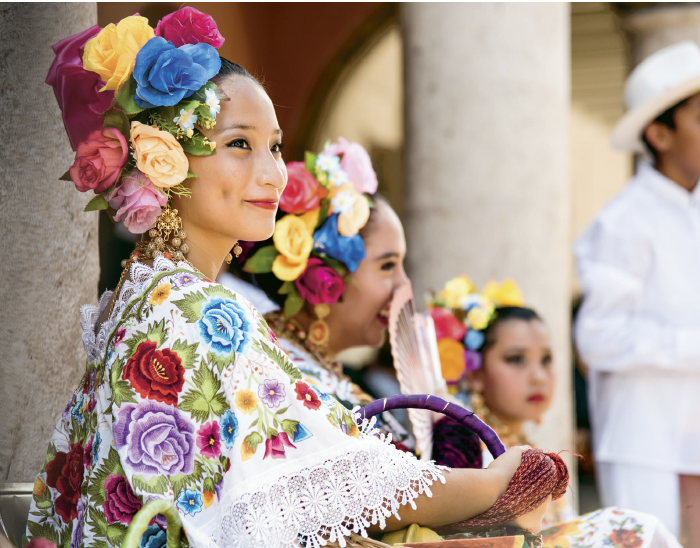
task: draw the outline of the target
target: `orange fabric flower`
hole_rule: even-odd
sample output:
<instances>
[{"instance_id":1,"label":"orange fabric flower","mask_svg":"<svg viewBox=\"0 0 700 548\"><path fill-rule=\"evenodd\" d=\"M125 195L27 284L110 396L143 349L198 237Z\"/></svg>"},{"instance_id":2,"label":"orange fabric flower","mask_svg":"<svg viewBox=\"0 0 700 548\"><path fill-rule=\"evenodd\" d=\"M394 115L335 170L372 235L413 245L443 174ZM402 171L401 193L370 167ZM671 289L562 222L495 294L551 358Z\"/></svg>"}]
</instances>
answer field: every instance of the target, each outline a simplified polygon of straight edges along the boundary
<instances>
[{"instance_id":1,"label":"orange fabric flower","mask_svg":"<svg viewBox=\"0 0 700 548\"><path fill-rule=\"evenodd\" d=\"M237 408L245 414L251 414L257 409L257 405L258 401L256 396L251 390L247 389L242 389L236 393L235 398L235 404Z\"/></svg>"},{"instance_id":2,"label":"orange fabric flower","mask_svg":"<svg viewBox=\"0 0 700 548\"><path fill-rule=\"evenodd\" d=\"M466 364L463 345L459 342L449 338L443 338L437 342L443 377L448 382L455 382L459 380L464 372Z\"/></svg>"},{"instance_id":3,"label":"orange fabric flower","mask_svg":"<svg viewBox=\"0 0 700 548\"><path fill-rule=\"evenodd\" d=\"M167 283L163 283L156 287L152 293L148 303L151 305L160 305L170 296L171 292L171 284Z\"/></svg>"},{"instance_id":4,"label":"orange fabric flower","mask_svg":"<svg viewBox=\"0 0 700 548\"><path fill-rule=\"evenodd\" d=\"M241 446L241 455L242 461L246 461L254 455L256 451L256 446L255 446L244 440Z\"/></svg>"}]
</instances>

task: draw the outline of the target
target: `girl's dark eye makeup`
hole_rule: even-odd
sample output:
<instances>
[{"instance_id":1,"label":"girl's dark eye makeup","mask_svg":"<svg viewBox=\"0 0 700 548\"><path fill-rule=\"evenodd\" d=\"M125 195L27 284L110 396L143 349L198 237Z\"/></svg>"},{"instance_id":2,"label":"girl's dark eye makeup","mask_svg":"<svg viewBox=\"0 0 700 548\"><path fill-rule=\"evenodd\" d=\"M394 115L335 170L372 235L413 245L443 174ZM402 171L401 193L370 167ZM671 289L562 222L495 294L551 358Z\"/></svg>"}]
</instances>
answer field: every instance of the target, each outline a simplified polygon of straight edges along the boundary
<instances>
[{"instance_id":1,"label":"girl's dark eye makeup","mask_svg":"<svg viewBox=\"0 0 700 548\"><path fill-rule=\"evenodd\" d=\"M546 366L550 366L552 363L552 357L551 355L547 355L542 358L542 364Z\"/></svg>"},{"instance_id":2,"label":"girl's dark eye makeup","mask_svg":"<svg viewBox=\"0 0 700 548\"><path fill-rule=\"evenodd\" d=\"M248 149L250 149L250 147L245 139L242 139L238 138L240 139L235 139L229 142L226 146L229 147Z\"/></svg>"},{"instance_id":3,"label":"girl's dark eye makeup","mask_svg":"<svg viewBox=\"0 0 700 548\"><path fill-rule=\"evenodd\" d=\"M519 365L521 365L525 363L525 359L523 355L510 355L512 356L507 356L505 357L505 361L510 364Z\"/></svg>"},{"instance_id":4,"label":"girl's dark eye makeup","mask_svg":"<svg viewBox=\"0 0 700 548\"><path fill-rule=\"evenodd\" d=\"M274 145L273 145L272 149L271 149L273 153L281 153L283 150L285 146L284 143L278 143Z\"/></svg>"},{"instance_id":5,"label":"girl's dark eye makeup","mask_svg":"<svg viewBox=\"0 0 700 548\"><path fill-rule=\"evenodd\" d=\"M393 270L396 266L396 263L392 261L382 264L381 269L381 270L385 271L389 271Z\"/></svg>"}]
</instances>

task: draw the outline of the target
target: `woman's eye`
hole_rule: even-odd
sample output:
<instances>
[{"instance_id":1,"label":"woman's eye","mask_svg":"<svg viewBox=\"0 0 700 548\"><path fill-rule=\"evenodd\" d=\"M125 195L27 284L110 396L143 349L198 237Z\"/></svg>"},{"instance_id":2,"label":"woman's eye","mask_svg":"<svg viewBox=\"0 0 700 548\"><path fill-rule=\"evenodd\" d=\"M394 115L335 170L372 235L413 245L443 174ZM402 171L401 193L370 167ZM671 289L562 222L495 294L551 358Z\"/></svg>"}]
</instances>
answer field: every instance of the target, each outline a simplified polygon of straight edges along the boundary
<instances>
[{"instance_id":1,"label":"woman's eye","mask_svg":"<svg viewBox=\"0 0 700 548\"><path fill-rule=\"evenodd\" d=\"M522 365L526 362L524 356L520 355L515 355L513 356L507 356L505 359L506 363L512 364L515 365Z\"/></svg>"},{"instance_id":2,"label":"woman's eye","mask_svg":"<svg viewBox=\"0 0 700 548\"><path fill-rule=\"evenodd\" d=\"M394 270L396 266L396 262L391 261L383 264L382 263L381 270L386 271L390 271Z\"/></svg>"},{"instance_id":3,"label":"woman's eye","mask_svg":"<svg viewBox=\"0 0 700 548\"><path fill-rule=\"evenodd\" d=\"M282 143L278 143L274 145L271 150L274 153L281 153L284 148L284 144Z\"/></svg>"},{"instance_id":4,"label":"woman's eye","mask_svg":"<svg viewBox=\"0 0 700 548\"><path fill-rule=\"evenodd\" d=\"M548 356L543 357L542 361L542 365L546 367L549 367L552 363L552 356L550 355L546 355Z\"/></svg>"},{"instance_id":5,"label":"woman's eye","mask_svg":"<svg viewBox=\"0 0 700 548\"><path fill-rule=\"evenodd\" d=\"M227 144L228 147L232 147L246 149L250 149L250 147L248 143L245 139L235 139Z\"/></svg>"}]
</instances>

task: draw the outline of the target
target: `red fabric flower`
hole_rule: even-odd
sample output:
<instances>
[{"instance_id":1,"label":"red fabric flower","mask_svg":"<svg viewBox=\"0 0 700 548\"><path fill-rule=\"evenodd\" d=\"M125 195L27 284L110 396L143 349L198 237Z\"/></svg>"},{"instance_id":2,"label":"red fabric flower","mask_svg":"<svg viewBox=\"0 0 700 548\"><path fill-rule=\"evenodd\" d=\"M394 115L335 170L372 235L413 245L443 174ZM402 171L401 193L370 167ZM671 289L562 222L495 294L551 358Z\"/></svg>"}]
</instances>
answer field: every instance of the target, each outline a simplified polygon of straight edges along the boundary
<instances>
[{"instance_id":1,"label":"red fabric flower","mask_svg":"<svg viewBox=\"0 0 700 548\"><path fill-rule=\"evenodd\" d=\"M203 455L211 459L217 459L221 452L221 445L220 440L219 425L215 420L210 423L208 422L202 425L197 432L197 445Z\"/></svg>"},{"instance_id":2,"label":"red fabric flower","mask_svg":"<svg viewBox=\"0 0 700 548\"><path fill-rule=\"evenodd\" d=\"M118 523L130 524L134 516L142 508L142 502L134 493L131 486L122 474L114 475L110 474L104 484L105 492L105 501L103 504L103 509L107 523Z\"/></svg>"},{"instance_id":3,"label":"red fabric flower","mask_svg":"<svg viewBox=\"0 0 700 548\"><path fill-rule=\"evenodd\" d=\"M324 303L336 303L342 294L344 289L344 283L340 275L332 268L328 266L320 259L314 257L309 259L305 271L295 280L295 284L299 292L301 298L313 305Z\"/></svg>"},{"instance_id":4,"label":"red fabric flower","mask_svg":"<svg viewBox=\"0 0 700 548\"><path fill-rule=\"evenodd\" d=\"M269 456L274 459L286 459L285 451L285 447L296 448L290 441L286 432L282 432L266 440L265 454L264 455L263 460Z\"/></svg>"},{"instance_id":5,"label":"red fabric flower","mask_svg":"<svg viewBox=\"0 0 700 548\"><path fill-rule=\"evenodd\" d=\"M287 213L300 214L319 208L320 200L326 196L327 192L306 169L303 162L291 162L286 165L288 177L288 182L280 198L279 206L281 210Z\"/></svg>"},{"instance_id":6,"label":"red fabric flower","mask_svg":"<svg viewBox=\"0 0 700 548\"><path fill-rule=\"evenodd\" d=\"M159 22L154 30L155 36L163 37L177 47L187 44L207 43L215 48L220 48L224 43L225 39L220 33L214 20L211 16L191 7L187 6L167 15Z\"/></svg>"},{"instance_id":7,"label":"red fabric flower","mask_svg":"<svg viewBox=\"0 0 700 548\"><path fill-rule=\"evenodd\" d=\"M300 381L297 381L295 385L295 391L297 395L297 399L303 402L304 406L312 410L317 410L321 407L321 402L318 396L307 384Z\"/></svg>"},{"instance_id":8,"label":"red fabric flower","mask_svg":"<svg viewBox=\"0 0 700 548\"><path fill-rule=\"evenodd\" d=\"M103 192L116 182L126 161L129 151L129 146L125 138L120 131L114 128L109 127L99 130L95 130L88 135L87 139L79 144L74 162L70 169L70 176L78 191L83 192L93 190L97 195Z\"/></svg>"},{"instance_id":9,"label":"red fabric flower","mask_svg":"<svg viewBox=\"0 0 700 548\"><path fill-rule=\"evenodd\" d=\"M617 529L612 532L610 538L614 545L620 548L639 548L643 543L643 539L639 537L636 531L627 529Z\"/></svg>"},{"instance_id":10,"label":"red fabric flower","mask_svg":"<svg viewBox=\"0 0 700 548\"><path fill-rule=\"evenodd\" d=\"M46 467L47 478L46 482L48 486L57 489L60 495L55 502L56 511L66 524L78 518L77 505L80 498L84 471L83 459L84 449L82 443L72 444L70 453L58 452L56 456Z\"/></svg>"},{"instance_id":11,"label":"red fabric flower","mask_svg":"<svg viewBox=\"0 0 700 548\"><path fill-rule=\"evenodd\" d=\"M142 397L156 400L171 405L177 405L179 393L183 387L185 370L178 355L169 349L156 350L156 343L147 339L139 345L135 353L128 361L124 369L123 380L129 380L132 386Z\"/></svg>"},{"instance_id":12,"label":"red fabric flower","mask_svg":"<svg viewBox=\"0 0 700 548\"><path fill-rule=\"evenodd\" d=\"M429 313L433 320L435 325L436 336L437 340L444 338L449 338L461 342L466 332L466 326L456 318L450 310L439 307L430 309Z\"/></svg>"}]
</instances>

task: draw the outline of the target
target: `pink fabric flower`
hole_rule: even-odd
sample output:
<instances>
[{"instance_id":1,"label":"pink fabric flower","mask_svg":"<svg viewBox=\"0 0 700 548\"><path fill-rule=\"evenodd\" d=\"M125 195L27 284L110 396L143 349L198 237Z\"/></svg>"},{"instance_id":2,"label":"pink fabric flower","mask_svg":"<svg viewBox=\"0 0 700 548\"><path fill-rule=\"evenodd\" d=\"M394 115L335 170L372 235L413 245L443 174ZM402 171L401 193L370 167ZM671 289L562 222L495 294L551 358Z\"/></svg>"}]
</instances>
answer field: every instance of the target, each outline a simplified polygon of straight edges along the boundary
<instances>
[{"instance_id":1,"label":"pink fabric flower","mask_svg":"<svg viewBox=\"0 0 700 548\"><path fill-rule=\"evenodd\" d=\"M342 279L338 273L332 268L328 266L319 258L309 258L306 269L294 282L299 292L301 298L313 305L324 303L336 303L344 291L344 284Z\"/></svg>"},{"instance_id":2,"label":"pink fabric flower","mask_svg":"<svg viewBox=\"0 0 700 548\"><path fill-rule=\"evenodd\" d=\"M63 122L73 150L77 150L79 144L87 139L90 132L102 128L103 120L99 117L109 107L114 95L113 91L98 92L105 85L97 73L85 70L82 63L83 49L86 42L100 32L100 27L96 25L86 30L64 39L52 47L56 56L49 70L45 83L52 86L63 118Z\"/></svg>"},{"instance_id":3,"label":"pink fabric flower","mask_svg":"<svg viewBox=\"0 0 700 548\"><path fill-rule=\"evenodd\" d=\"M374 194L377 190L378 183L376 174L374 170L368 153L360 144L347 141L344 137L339 137L338 142L325 149L324 153L338 156L342 155L341 163L341 167L355 187L359 193L363 193Z\"/></svg>"},{"instance_id":4,"label":"pink fabric flower","mask_svg":"<svg viewBox=\"0 0 700 548\"><path fill-rule=\"evenodd\" d=\"M157 25L155 29L155 36L163 37L177 47L187 44L207 43L216 48L220 48L224 43L225 39L220 33L214 20L211 16L191 7L187 6L164 17Z\"/></svg>"},{"instance_id":5,"label":"pink fabric flower","mask_svg":"<svg viewBox=\"0 0 700 548\"><path fill-rule=\"evenodd\" d=\"M296 448L296 446L291 443L286 432L280 432L279 434L267 439L265 443L265 452L263 459L270 457L274 459L286 459L285 451L285 447Z\"/></svg>"},{"instance_id":6,"label":"pink fabric flower","mask_svg":"<svg viewBox=\"0 0 700 548\"><path fill-rule=\"evenodd\" d=\"M306 170L303 162L290 162L286 165L288 177L288 182L280 198L279 206L281 210L287 213L300 214L319 208L321 198L325 197L327 193L326 189L320 186L314 176Z\"/></svg>"},{"instance_id":7,"label":"pink fabric flower","mask_svg":"<svg viewBox=\"0 0 700 548\"><path fill-rule=\"evenodd\" d=\"M197 432L197 445L203 455L208 458L213 459L217 459L221 452L221 445L220 440L219 425L216 421L212 421L203 424Z\"/></svg>"},{"instance_id":8,"label":"pink fabric flower","mask_svg":"<svg viewBox=\"0 0 700 548\"><path fill-rule=\"evenodd\" d=\"M81 142L78 148L74 162L70 169L71 178L80 192L92 190L97 194L102 193L115 183L127 158L129 150L126 138L116 128L104 128L90 133L85 141Z\"/></svg>"},{"instance_id":9,"label":"pink fabric flower","mask_svg":"<svg viewBox=\"0 0 700 548\"><path fill-rule=\"evenodd\" d=\"M429 313L433 320L435 325L436 335L437 340L444 338L449 338L461 342L466 332L466 327L463 323L456 319L452 312L447 309L438 307L430 309Z\"/></svg>"},{"instance_id":10,"label":"pink fabric flower","mask_svg":"<svg viewBox=\"0 0 700 548\"><path fill-rule=\"evenodd\" d=\"M161 214L161 208L167 204L167 197L162 192L155 188L150 180L142 173L135 169L128 174L110 194L107 199L111 208L116 210L114 221L123 221L128 230L133 233L142 234L155 225L157 217Z\"/></svg>"}]
</instances>

